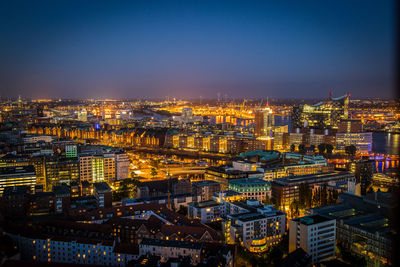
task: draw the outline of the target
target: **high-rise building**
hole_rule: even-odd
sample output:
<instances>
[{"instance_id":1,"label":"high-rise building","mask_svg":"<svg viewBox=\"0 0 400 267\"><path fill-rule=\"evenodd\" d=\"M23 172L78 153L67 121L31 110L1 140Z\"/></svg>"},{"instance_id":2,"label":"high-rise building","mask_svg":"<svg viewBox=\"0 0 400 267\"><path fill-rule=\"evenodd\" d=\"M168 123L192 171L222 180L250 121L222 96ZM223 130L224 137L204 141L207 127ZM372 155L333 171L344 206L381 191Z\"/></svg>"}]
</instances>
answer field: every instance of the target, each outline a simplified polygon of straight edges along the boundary
<instances>
[{"instance_id":1,"label":"high-rise building","mask_svg":"<svg viewBox=\"0 0 400 267\"><path fill-rule=\"evenodd\" d=\"M312 260L311 259L312 264L316 264L320 262L334 257L335 255L336 225L336 220L322 215L316 214L294 219L289 222L289 254L299 248L302 248L305 252L311 256Z\"/></svg>"},{"instance_id":2,"label":"high-rise building","mask_svg":"<svg viewBox=\"0 0 400 267\"><path fill-rule=\"evenodd\" d=\"M95 183L104 181L104 162L103 155L94 155L92 159L92 172L93 182Z\"/></svg>"},{"instance_id":3,"label":"high-rise building","mask_svg":"<svg viewBox=\"0 0 400 267\"><path fill-rule=\"evenodd\" d=\"M21 166L19 167L0 167L0 195L2 195L5 187L21 186L25 185L30 186L32 190L36 184L36 177L35 170L34 166Z\"/></svg>"},{"instance_id":4,"label":"high-rise building","mask_svg":"<svg viewBox=\"0 0 400 267\"><path fill-rule=\"evenodd\" d=\"M223 201L224 209L226 213L226 219L223 223L223 232L228 244L237 243L247 248L252 252L264 252L269 248L279 243L285 233L286 225L286 217L285 213L270 206L265 206L256 200L247 200L246 202L242 201L229 202Z\"/></svg>"},{"instance_id":5,"label":"high-rise building","mask_svg":"<svg viewBox=\"0 0 400 267\"><path fill-rule=\"evenodd\" d=\"M259 110L255 112L254 134L255 137L272 137L272 132L274 124L274 115L272 114L272 110L269 108L264 108L266 109Z\"/></svg>"},{"instance_id":6,"label":"high-rise building","mask_svg":"<svg viewBox=\"0 0 400 267\"><path fill-rule=\"evenodd\" d=\"M363 153L367 153L371 151L372 149L372 132L359 132L357 133L337 133L336 136L336 151L345 151L345 147L348 146L353 145L356 147L358 152Z\"/></svg>"},{"instance_id":7,"label":"high-rise building","mask_svg":"<svg viewBox=\"0 0 400 267\"><path fill-rule=\"evenodd\" d=\"M107 182L111 182L115 180L116 174L116 167L115 154L113 153L107 153L109 154L104 154L104 180Z\"/></svg>"},{"instance_id":8,"label":"high-rise building","mask_svg":"<svg viewBox=\"0 0 400 267\"><path fill-rule=\"evenodd\" d=\"M77 144L66 144L65 147L65 153L67 158L76 158L77 156Z\"/></svg>"},{"instance_id":9,"label":"high-rise building","mask_svg":"<svg viewBox=\"0 0 400 267\"><path fill-rule=\"evenodd\" d=\"M116 172L116 180L122 180L128 178L129 178L129 170L130 162L128 157L127 157L126 153L116 153L115 156L115 162L116 168L115 166Z\"/></svg>"},{"instance_id":10,"label":"high-rise building","mask_svg":"<svg viewBox=\"0 0 400 267\"><path fill-rule=\"evenodd\" d=\"M363 125L361 121L362 120L355 120L345 119L347 120L343 120L338 123L338 133L359 133L363 131Z\"/></svg>"},{"instance_id":11,"label":"high-rise building","mask_svg":"<svg viewBox=\"0 0 400 267\"><path fill-rule=\"evenodd\" d=\"M350 95L347 94L341 97L335 98L334 99L331 95L328 100L324 101L318 103L313 105L303 104L293 107L292 116L292 126L295 128L305 128L310 127L320 129L332 128L336 129L340 120L348 119L348 111L349 99Z\"/></svg>"},{"instance_id":12,"label":"high-rise building","mask_svg":"<svg viewBox=\"0 0 400 267\"><path fill-rule=\"evenodd\" d=\"M90 154L84 154L79 156L79 165L80 181L86 181L90 183L94 182L93 181L93 167L92 169L93 156Z\"/></svg>"},{"instance_id":13,"label":"high-rise building","mask_svg":"<svg viewBox=\"0 0 400 267\"><path fill-rule=\"evenodd\" d=\"M364 161L360 160L360 161L350 163L349 167L349 171L355 174L356 183L360 183L361 195L366 195L366 193L372 184L374 169L374 167L375 161L371 160Z\"/></svg>"},{"instance_id":14,"label":"high-rise building","mask_svg":"<svg viewBox=\"0 0 400 267\"><path fill-rule=\"evenodd\" d=\"M49 192L56 184L64 183L68 185L72 182L79 182L79 163L77 159L71 158L51 157L45 158L45 170L46 184L46 188Z\"/></svg>"},{"instance_id":15,"label":"high-rise building","mask_svg":"<svg viewBox=\"0 0 400 267\"><path fill-rule=\"evenodd\" d=\"M96 199L97 204L99 208L103 208L105 207L107 208L112 206L112 191L109 185L105 182L101 182L99 183L94 183L93 188L94 186L94 195Z\"/></svg>"},{"instance_id":16,"label":"high-rise building","mask_svg":"<svg viewBox=\"0 0 400 267\"><path fill-rule=\"evenodd\" d=\"M354 173L334 171L336 172L322 173L318 173L309 175L297 176L292 175L287 177L281 178L276 179L271 182L272 198L275 199L278 205L279 206L287 209L294 200L299 197L299 191L300 185L304 183L308 185L310 189L315 185L320 184L324 184L329 182L340 181L346 182L355 181Z\"/></svg>"}]
</instances>

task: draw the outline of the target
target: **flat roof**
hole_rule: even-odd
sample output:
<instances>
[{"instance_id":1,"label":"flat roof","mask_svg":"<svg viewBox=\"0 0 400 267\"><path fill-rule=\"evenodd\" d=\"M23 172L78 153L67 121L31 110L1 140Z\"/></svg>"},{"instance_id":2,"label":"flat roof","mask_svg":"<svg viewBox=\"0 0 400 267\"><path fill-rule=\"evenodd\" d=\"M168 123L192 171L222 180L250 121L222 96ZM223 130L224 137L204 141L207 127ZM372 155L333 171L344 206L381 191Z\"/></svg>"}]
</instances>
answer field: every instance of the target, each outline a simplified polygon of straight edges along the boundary
<instances>
[{"instance_id":1,"label":"flat roof","mask_svg":"<svg viewBox=\"0 0 400 267\"><path fill-rule=\"evenodd\" d=\"M200 208L204 208L218 206L221 204L213 200L205 200L207 201L195 202L191 202L191 206L192 205L195 207Z\"/></svg>"},{"instance_id":2,"label":"flat roof","mask_svg":"<svg viewBox=\"0 0 400 267\"><path fill-rule=\"evenodd\" d=\"M229 184L236 184L240 185L249 184L257 184L268 185L269 183L268 181L258 178L241 178L237 179L231 179L229 180Z\"/></svg>"},{"instance_id":3,"label":"flat roof","mask_svg":"<svg viewBox=\"0 0 400 267\"><path fill-rule=\"evenodd\" d=\"M245 213L241 213L232 215L228 215L231 217L238 220L245 222L262 219L266 218L268 217L260 213L252 212L247 212Z\"/></svg>"},{"instance_id":4,"label":"flat roof","mask_svg":"<svg viewBox=\"0 0 400 267\"><path fill-rule=\"evenodd\" d=\"M205 180L201 181L197 181L192 183L193 186L201 186L214 185L218 185L219 183L215 181L211 180Z\"/></svg>"},{"instance_id":5,"label":"flat roof","mask_svg":"<svg viewBox=\"0 0 400 267\"><path fill-rule=\"evenodd\" d=\"M35 174L35 169L33 165L29 165L27 166L9 167L0 167L0 175L14 175L31 173Z\"/></svg>"},{"instance_id":6,"label":"flat roof","mask_svg":"<svg viewBox=\"0 0 400 267\"><path fill-rule=\"evenodd\" d=\"M281 178L278 178L272 181L272 183L280 184L284 185L285 184L296 183L308 181L314 179L320 179L329 178L337 176L348 175L354 175L353 173L342 171L337 171L333 172L330 172L313 174L298 176L289 176Z\"/></svg>"},{"instance_id":7,"label":"flat roof","mask_svg":"<svg viewBox=\"0 0 400 267\"><path fill-rule=\"evenodd\" d=\"M143 238L142 242L139 244L142 245L158 246L163 247L175 247L192 249L196 249L198 250L202 248L202 243L196 242L186 241L166 240L159 239Z\"/></svg>"},{"instance_id":8,"label":"flat roof","mask_svg":"<svg viewBox=\"0 0 400 267\"><path fill-rule=\"evenodd\" d=\"M306 216L294 219L292 220L294 221L302 223L300 224L308 225L312 225L321 223L333 220L336 220L329 217L317 214L313 214L313 215Z\"/></svg>"}]
</instances>

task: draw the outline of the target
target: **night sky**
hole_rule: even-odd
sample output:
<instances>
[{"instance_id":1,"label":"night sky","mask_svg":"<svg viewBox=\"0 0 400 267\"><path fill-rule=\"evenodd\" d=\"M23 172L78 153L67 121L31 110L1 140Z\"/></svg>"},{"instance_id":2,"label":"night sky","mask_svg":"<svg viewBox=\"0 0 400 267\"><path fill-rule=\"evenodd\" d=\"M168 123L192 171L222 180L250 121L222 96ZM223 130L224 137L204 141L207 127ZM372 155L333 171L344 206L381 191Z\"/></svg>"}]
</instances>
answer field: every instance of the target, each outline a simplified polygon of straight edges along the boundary
<instances>
[{"instance_id":1,"label":"night sky","mask_svg":"<svg viewBox=\"0 0 400 267\"><path fill-rule=\"evenodd\" d=\"M266 97L291 98L304 98L327 97L331 88L335 97L350 92L353 98L374 97L390 98L394 90L395 28L394 1L385 0L303 1L97 1L9 1L1 0L0 8L0 97L10 97L57 98L164 98L168 96L179 98L216 98L218 93L229 98L262 98Z\"/></svg>"}]
</instances>

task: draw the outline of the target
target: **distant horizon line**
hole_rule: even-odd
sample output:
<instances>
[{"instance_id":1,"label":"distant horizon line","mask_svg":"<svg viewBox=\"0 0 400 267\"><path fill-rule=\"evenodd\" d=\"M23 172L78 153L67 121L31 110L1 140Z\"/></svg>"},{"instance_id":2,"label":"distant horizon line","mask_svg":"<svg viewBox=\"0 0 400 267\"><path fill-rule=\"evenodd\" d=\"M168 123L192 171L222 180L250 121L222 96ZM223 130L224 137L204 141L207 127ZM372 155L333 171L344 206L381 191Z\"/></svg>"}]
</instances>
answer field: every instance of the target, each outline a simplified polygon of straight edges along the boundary
<instances>
[{"instance_id":1,"label":"distant horizon line","mask_svg":"<svg viewBox=\"0 0 400 267\"><path fill-rule=\"evenodd\" d=\"M271 101L294 100L301 100L305 101L314 100L325 100L329 99L329 95L328 97L305 97L301 98L293 97L290 98L286 97L261 97L257 98L251 97L238 97L226 99L210 98L198 98L190 97L182 98L170 97L170 99L166 99L169 97L141 97L119 98L75 98L77 97L69 98L56 97L44 98L27 98L21 97L20 99L25 101L29 101L36 102L40 101L44 102L49 101L109 101L138 101L142 100L165 101L171 101L169 102L178 101L218 101L222 103L228 103L234 101L256 101L267 100ZM359 100L397 100L396 97L391 98L385 97L365 97L361 98L351 98L350 101ZM11 101L18 100L20 97L4 97L0 96L0 101Z\"/></svg>"}]
</instances>

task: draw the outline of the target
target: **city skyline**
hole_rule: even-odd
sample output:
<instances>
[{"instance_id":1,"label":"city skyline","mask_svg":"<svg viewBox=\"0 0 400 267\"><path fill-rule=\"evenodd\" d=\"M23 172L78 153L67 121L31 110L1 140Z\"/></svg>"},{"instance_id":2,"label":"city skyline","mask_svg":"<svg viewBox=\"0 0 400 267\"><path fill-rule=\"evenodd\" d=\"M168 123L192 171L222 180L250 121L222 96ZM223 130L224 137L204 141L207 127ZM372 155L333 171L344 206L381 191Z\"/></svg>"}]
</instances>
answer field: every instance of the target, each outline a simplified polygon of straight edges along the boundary
<instances>
[{"instance_id":1,"label":"city skyline","mask_svg":"<svg viewBox=\"0 0 400 267\"><path fill-rule=\"evenodd\" d=\"M168 97L199 99L216 99L218 93L229 98L325 98L331 88L337 97L350 92L353 98L377 97L394 98L395 55L394 1L370 1L323 3L312 1L301 5L295 2L279 3L211 2L162 2L152 1L118 2L96 1L96 6L86 2L42 1L31 3L27 1L12 2L3 1L1 5L0 32L5 39L0 45L0 96L6 98L21 95L25 98L112 98L116 99L133 98L163 98Z\"/></svg>"}]
</instances>

